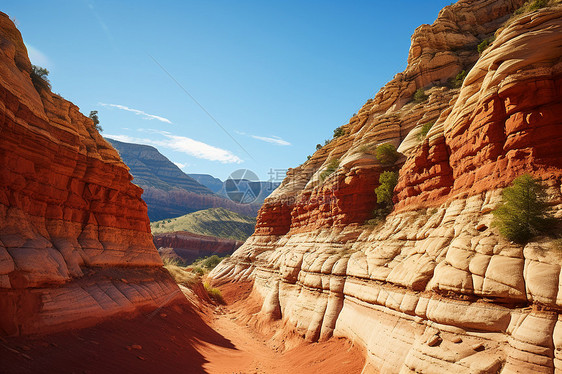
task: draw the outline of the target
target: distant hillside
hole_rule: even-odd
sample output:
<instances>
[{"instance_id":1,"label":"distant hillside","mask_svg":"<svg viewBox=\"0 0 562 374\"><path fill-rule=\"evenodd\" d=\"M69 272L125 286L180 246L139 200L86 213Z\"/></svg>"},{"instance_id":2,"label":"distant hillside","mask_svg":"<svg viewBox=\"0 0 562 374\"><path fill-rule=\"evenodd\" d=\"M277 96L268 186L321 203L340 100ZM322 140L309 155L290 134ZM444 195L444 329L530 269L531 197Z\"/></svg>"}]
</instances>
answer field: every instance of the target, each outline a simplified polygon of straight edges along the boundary
<instances>
[{"instance_id":1,"label":"distant hillside","mask_svg":"<svg viewBox=\"0 0 562 374\"><path fill-rule=\"evenodd\" d=\"M187 175L195 180L215 193L217 193L223 189L223 181L208 174L187 174Z\"/></svg>"},{"instance_id":2,"label":"distant hillside","mask_svg":"<svg viewBox=\"0 0 562 374\"><path fill-rule=\"evenodd\" d=\"M122 142L111 139L105 139L110 142L130 169L130 173L134 176L133 183L143 188L144 192L142 196L148 207L149 220L154 221L177 217L190 213L205 209L221 207L237 213L249 216L256 216L263 200L250 204L242 204L232 201L228 197L218 195L183 172L173 163L152 146Z\"/></svg>"},{"instance_id":3,"label":"distant hillside","mask_svg":"<svg viewBox=\"0 0 562 374\"><path fill-rule=\"evenodd\" d=\"M176 188L181 188L194 193L203 194L212 194L212 191L183 172L173 163L152 146L122 142L111 139L107 139L118 151L125 164L129 167L131 173L134 177L134 183L140 186L147 186L162 189L167 191Z\"/></svg>"},{"instance_id":4,"label":"distant hillside","mask_svg":"<svg viewBox=\"0 0 562 374\"><path fill-rule=\"evenodd\" d=\"M256 220L253 218L241 215L223 208L212 208L188 214L180 217L153 222L151 224L152 233L157 234L170 232L185 231L198 234L223 238L245 241L254 231Z\"/></svg>"},{"instance_id":5,"label":"distant hillside","mask_svg":"<svg viewBox=\"0 0 562 374\"><path fill-rule=\"evenodd\" d=\"M208 174L186 174L215 193L228 198L227 190L231 190L231 188L227 188L227 183L234 182L242 194L253 192L257 193L255 201L256 204L263 204L264 200L280 185L280 182L260 181L252 181L240 179L228 179L224 182Z\"/></svg>"}]
</instances>

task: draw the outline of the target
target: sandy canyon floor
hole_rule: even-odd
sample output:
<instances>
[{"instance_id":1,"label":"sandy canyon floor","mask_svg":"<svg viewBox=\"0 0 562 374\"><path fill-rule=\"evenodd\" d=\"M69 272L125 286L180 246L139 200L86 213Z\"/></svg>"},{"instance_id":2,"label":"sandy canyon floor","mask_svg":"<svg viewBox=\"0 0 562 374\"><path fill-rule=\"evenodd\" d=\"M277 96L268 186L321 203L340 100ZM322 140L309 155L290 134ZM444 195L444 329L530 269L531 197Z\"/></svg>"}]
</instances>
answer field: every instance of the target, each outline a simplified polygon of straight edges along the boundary
<instances>
[{"instance_id":1,"label":"sandy canyon floor","mask_svg":"<svg viewBox=\"0 0 562 374\"><path fill-rule=\"evenodd\" d=\"M227 285L221 287L227 306L216 306L191 295L191 304L169 306L130 318L113 319L89 328L36 337L0 338L0 371L4 373L99 373L133 372L138 373L349 373L360 373L364 363L364 355L360 348L354 346L347 340L333 338L323 343L306 343L300 337L288 335L279 322L270 322L260 325L253 321L252 314L260 310L257 304L252 302L249 284Z\"/></svg>"}]
</instances>

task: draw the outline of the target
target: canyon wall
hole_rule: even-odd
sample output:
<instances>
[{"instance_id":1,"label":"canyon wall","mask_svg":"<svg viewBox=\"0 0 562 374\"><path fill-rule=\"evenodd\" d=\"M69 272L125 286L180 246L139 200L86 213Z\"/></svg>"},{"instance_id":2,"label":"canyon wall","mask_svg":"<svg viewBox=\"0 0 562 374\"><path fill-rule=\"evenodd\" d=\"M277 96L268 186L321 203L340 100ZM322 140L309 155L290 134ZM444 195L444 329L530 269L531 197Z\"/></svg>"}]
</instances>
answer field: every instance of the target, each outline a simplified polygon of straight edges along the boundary
<instances>
[{"instance_id":1,"label":"canyon wall","mask_svg":"<svg viewBox=\"0 0 562 374\"><path fill-rule=\"evenodd\" d=\"M501 199L501 190L525 172L541 179L548 190L550 212L562 219L562 6L555 2L545 9L514 15L524 2L513 0L462 0L443 9L433 25L422 25L413 33L406 71L398 74L342 128L344 133L316 152L306 163L290 171L280 187L266 200L259 213L255 234L210 274L218 282L254 280L254 293L264 302L258 319L283 319L290 328L312 342L339 335L365 346L369 360L364 372L403 373L562 373L562 251L559 242L550 237L537 237L524 246L506 241L491 224L491 212ZM382 223L368 221L377 205L374 190L379 184L379 175L385 170L400 170L393 211ZM402 156L393 165L382 165L373 154L377 145L390 142L397 147ZM495 41L479 55L477 44L495 34ZM459 88L453 80L463 69L469 73ZM326 177L327 165L336 158L339 162L337 170ZM428 99L412 100L417 89L423 89ZM423 124L434 123L426 137L420 135Z\"/></svg>"},{"instance_id":2,"label":"canyon wall","mask_svg":"<svg viewBox=\"0 0 562 374\"><path fill-rule=\"evenodd\" d=\"M185 231L177 231L179 232L160 233L154 235L154 243L160 254L163 259L168 259L177 260L184 263L189 264L198 258L206 257L214 255L221 257L231 254L244 243L236 240L196 234Z\"/></svg>"},{"instance_id":3,"label":"canyon wall","mask_svg":"<svg viewBox=\"0 0 562 374\"><path fill-rule=\"evenodd\" d=\"M38 333L90 324L117 313L133 312L143 307L155 308L172 301L181 294L177 286L162 267L162 263L152 241L146 205L141 199L142 190L130 182L132 178L116 151L100 136L91 120L80 113L78 107L50 91L44 82L36 88L32 82L32 68L21 35L7 15L0 13L0 335L12 335Z\"/></svg>"}]
</instances>

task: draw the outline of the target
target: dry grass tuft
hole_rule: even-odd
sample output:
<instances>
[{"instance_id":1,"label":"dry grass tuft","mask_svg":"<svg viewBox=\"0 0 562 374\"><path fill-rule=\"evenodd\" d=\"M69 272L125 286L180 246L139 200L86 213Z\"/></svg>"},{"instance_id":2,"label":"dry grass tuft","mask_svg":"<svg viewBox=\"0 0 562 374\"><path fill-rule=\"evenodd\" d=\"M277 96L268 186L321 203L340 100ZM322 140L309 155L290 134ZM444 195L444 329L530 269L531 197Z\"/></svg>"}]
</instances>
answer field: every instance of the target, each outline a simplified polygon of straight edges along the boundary
<instances>
[{"instance_id":1,"label":"dry grass tuft","mask_svg":"<svg viewBox=\"0 0 562 374\"><path fill-rule=\"evenodd\" d=\"M208 294L211 299L220 304L224 304L225 303L220 290L217 288L212 287L208 282L204 282L204 287Z\"/></svg>"},{"instance_id":2,"label":"dry grass tuft","mask_svg":"<svg viewBox=\"0 0 562 374\"><path fill-rule=\"evenodd\" d=\"M199 275L183 267L179 266L179 262L172 259L163 259L164 267L170 274L176 283L189 287L193 285L199 281Z\"/></svg>"}]
</instances>

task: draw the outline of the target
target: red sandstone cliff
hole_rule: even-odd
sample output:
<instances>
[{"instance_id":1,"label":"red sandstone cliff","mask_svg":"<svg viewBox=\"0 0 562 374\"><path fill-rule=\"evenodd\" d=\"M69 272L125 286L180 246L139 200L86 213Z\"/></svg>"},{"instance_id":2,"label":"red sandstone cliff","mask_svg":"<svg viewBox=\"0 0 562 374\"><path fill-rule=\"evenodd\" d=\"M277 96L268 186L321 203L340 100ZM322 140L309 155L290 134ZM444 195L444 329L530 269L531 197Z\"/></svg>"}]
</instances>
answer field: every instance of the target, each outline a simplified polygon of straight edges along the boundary
<instances>
[{"instance_id":1,"label":"red sandstone cliff","mask_svg":"<svg viewBox=\"0 0 562 374\"><path fill-rule=\"evenodd\" d=\"M537 238L523 247L507 241L491 226L491 211L500 200L501 189L526 171L542 179L549 188L551 209L557 217L562 217L562 101L562 6L552 2L550 7L511 18L524 1L508 0L462 0L442 10L433 25L422 25L414 32L406 70L398 74L343 127L345 134L316 152L308 162L290 171L280 187L268 198L259 212L255 235L210 274L218 281L253 279L255 293L264 300L260 318L281 318L300 334L313 341L334 335L346 337L365 346L369 363L364 372L464 372L469 373L562 372L562 255L551 238ZM375 190L381 171L399 168L399 183L395 190L393 213L379 227L365 224L376 204ZM381 165L372 154L374 147L389 141L404 155L392 166ZM460 88L451 87L448 81L463 70L470 71ZM321 174L332 159L339 159L339 168L323 181ZM496 40L479 56L476 45L496 32ZM422 88L429 97L425 102L412 101L415 90ZM435 121L426 139L417 140L422 126Z\"/></svg>"},{"instance_id":2,"label":"red sandstone cliff","mask_svg":"<svg viewBox=\"0 0 562 374\"><path fill-rule=\"evenodd\" d=\"M235 250L241 246L243 242L235 240L195 234L187 231L177 231L179 232L159 233L154 235L154 243L163 259L167 258L176 259L182 262L189 263L193 262L197 258L215 255L222 257L232 254Z\"/></svg>"},{"instance_id":3,"label":"red sandstone cliff","mask_svg":"<svg viewBox=\"0 0 562 374\"><path fill-rule=\"evenodd\" d=\"M178 289L166 272L152 242L146 205L140 198L142 190L131 183L132 178L116 151L100 136L91 120L80 113L76 106L48 90L36 90L30 77L31 67L21 36L6 14L0 13L0 334L23 334L43 332L91 323L120 312L132 312L141 307L156 307L174 299Z\"/></svg>"}]
</instances>

